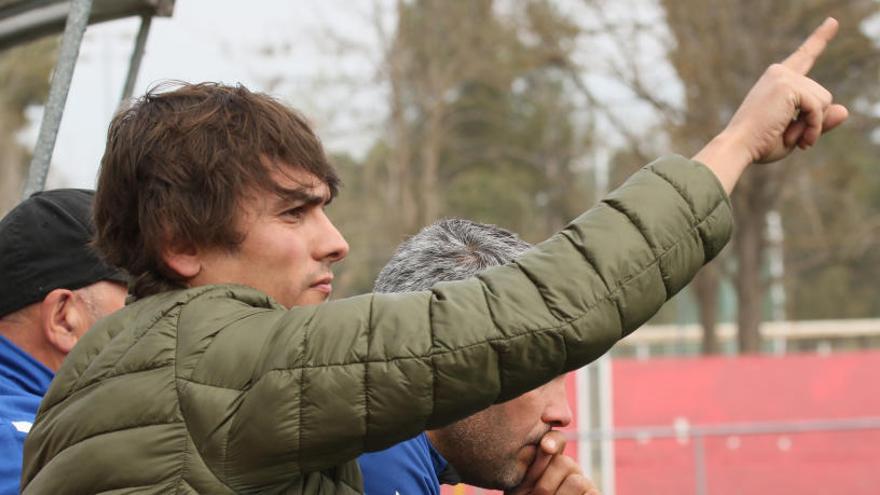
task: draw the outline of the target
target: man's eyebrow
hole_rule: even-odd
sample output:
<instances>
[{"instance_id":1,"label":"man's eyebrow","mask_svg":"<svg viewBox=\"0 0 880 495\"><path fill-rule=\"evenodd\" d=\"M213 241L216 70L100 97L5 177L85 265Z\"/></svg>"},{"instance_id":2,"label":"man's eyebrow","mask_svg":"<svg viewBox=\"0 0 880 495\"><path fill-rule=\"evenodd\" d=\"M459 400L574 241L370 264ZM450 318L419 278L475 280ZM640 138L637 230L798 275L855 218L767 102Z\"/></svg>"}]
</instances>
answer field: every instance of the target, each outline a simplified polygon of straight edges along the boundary
<instances>
[{"instance_id":1,"label":"man's eyebrow","mask_svg":"<svg viewBox=\"0 0 880 495\"><path fill-rule=\"evenodd\" d=\"M315 206L328 203L333 200L332 195L324 196L315 195L302 188L284 188L278 187L276 193L280 200L287 203L298 203L304 206Z\"/></svg>"}]
</instances>

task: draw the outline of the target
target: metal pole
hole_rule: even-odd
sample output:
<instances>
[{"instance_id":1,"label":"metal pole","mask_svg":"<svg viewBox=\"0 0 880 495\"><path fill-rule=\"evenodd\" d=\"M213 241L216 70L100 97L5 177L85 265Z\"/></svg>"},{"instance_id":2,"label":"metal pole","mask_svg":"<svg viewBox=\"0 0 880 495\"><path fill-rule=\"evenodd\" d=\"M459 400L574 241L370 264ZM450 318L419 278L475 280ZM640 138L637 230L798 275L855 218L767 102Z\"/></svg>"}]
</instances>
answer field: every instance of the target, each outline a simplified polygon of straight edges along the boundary
<instances>
[{"instance_id":1,"label":"metal pole","mask_svg":"<svg viewBox=\"0 0 880 495\"><path fill-rule=\"evenodd\" d=\"M771 278L771 284L769 293L772 306L772 317L774 321L785 322L787 318L785 309L786 303L786 296L784 284L784 233L779 212L774 209L766 214L769 270ZM786 341L784 337L776 337L773 341L773 354L784 355L786 351Z\"/></svg>"},{"instance_id":2,"label":"metal pole","mask_svg":"<svg viewBox=\"0 0 880 495\"><path fill-rule=\"evenodd\" d=\"M686 421L671 426L654 426L618 427L611 431L597 430L579 433L578 439L599 440L610 438L617 440L637 440L645 438L672 438L676 439L699 435L706 437L714 437L736 435L755 435L808 433L818 431L827 432L869 430L880 430L880 416L870 416L838 419L798 420L732 423L691 427Z\"/></svg>"},{"instance_id":3,"label":"metal pole","mask_svg":"<svg viewBox=\"0 0 880 495\"><path fill-rule=\"evenodd\" d=\"M589 399L592 392L589 382L589 374L588 367L585 366L575 371L576 404L577 414L577 426L579 431L592 431L591 414L592 401ZM578 461L581 468L584 473L593 473L592 441L588 439L579 439L577 443Z\"/></svg>"},{"instance_id":4,"label":"metal pole","mask_svg":"<svg viewBox=\"0 0 880 495\"><path fill-rule=\"evenodd\" d=\"M694 444L695 479L696 485L696 495L708 495L707 478L706 469L705 454L704 435L699 432L693 432L692 437Z\"/></svg>"},{"instance_id":5,"label":"metal pole","mask_svg":"<svg viewBox=\"0 0 880 495\"><path fill-rule=\"evenodd\" d=\"M610 432L614 430L613 411L613 397L611 356L607 353L598 359L596 368L598 380L599 398L599 414L601 430ZM615 495L615 439L607 438L601 444L601 455L602 493L606 495Z\"/></svg>"},{"instance_id":6,"label":"metal pole","mask_svg":"<svg viewBox=\"0 0 880 495\"><path fill-rule=\"evenodd\" d=\"M132 95L145 51L145 48L153 16L148 14L143 16L142 21L136 39L134 49L131 56L128 73L124 84L121 102L123 103L131 97Z\"/></svg>"},{"instance_id":7,"label":"metal pole","mask_svg":"<svg viewBox=\"0 0 880 495\"><path fill-rule=\"evenodd\" d=\"M72 0L70 6L56 66L53 74L48 97L23 196L24 199L44 188L56 140L81 44L83 35L87 27L93 0Z\"/></svg>"}]
</instances>

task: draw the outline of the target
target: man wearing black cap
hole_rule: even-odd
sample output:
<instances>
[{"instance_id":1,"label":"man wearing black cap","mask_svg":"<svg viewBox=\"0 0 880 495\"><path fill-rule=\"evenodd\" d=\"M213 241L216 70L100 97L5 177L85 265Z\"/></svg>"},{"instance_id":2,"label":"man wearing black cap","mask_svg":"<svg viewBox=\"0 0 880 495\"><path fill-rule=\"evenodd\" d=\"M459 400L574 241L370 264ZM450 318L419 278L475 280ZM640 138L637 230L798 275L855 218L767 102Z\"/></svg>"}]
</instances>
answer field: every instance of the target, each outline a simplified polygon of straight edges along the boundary
<instances>
[{"instance_id":1,"label":"man wearing black cap","mask_svg":"<svg viewBox=\"0 0 880 495\"><path fill-rule=\"evenodd\" d=\"M67 354L96 320L122 307L127 293L124 274L101 261L89 244L94 231L91 221L92 190L60 189L35 194L19 205L0 221L0 495L19 494L23 443L50 382Z\"/></svg>"}]
</instances>

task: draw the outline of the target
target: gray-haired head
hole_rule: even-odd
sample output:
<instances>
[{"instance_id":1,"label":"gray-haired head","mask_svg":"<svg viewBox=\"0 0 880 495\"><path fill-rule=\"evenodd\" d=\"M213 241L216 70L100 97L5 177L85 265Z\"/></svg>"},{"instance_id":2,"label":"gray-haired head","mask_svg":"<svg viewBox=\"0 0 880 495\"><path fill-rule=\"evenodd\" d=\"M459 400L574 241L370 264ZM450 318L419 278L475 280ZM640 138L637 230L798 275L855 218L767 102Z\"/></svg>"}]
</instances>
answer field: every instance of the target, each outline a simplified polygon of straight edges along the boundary
<instances>
[{"instance_id":1,"label":"gray-haired head","mask_svg":"<svg viewBox=\"0 0 880 495\"><path fill-rule=\"evenodd\" d=\"M533 246L511 232L496 226L460 219L445 219L432 224L402 243L378 276L374 288L374 292L400 292L426 290L438 282L458 280L469 278L488 268L509 263Z\"/></svg>"}]
</instances>

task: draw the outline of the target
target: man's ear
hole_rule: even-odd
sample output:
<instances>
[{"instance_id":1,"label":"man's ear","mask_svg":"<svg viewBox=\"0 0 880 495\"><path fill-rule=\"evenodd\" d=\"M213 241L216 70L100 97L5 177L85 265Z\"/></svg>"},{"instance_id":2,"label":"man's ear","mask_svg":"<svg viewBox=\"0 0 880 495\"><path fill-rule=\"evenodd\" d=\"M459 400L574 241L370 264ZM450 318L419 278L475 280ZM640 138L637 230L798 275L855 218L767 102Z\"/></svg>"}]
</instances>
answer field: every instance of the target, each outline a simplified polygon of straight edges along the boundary
<instances>
[{"instance_id":1,"label":"man's ear","mask_svg":"<svg viewBox=\"0 0 880 495\"><path fill-rule=\"evenodd\" d=\"M186 242L169 242L163 247L161 255L164 263L174 274L186 281L191 279L200 273L202 268L198 249L190 243Z\"/></svg>"},{"instance_id":2,"label":"man's ear","mask_svg":"<svg viewBox=\"0 0 880 495\"><path fill-rule=\"evenodd\" d=\"M83 304L77 304L77 296L73 291L66 289L55 289L47 294L41 303L40 326L46 341L63 356L71 351L81 335L85 332L92 323L92 319L83 312L87 310Z\"/></svg>"}]
</instances>

